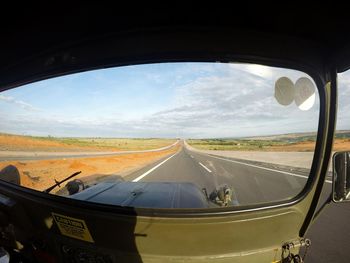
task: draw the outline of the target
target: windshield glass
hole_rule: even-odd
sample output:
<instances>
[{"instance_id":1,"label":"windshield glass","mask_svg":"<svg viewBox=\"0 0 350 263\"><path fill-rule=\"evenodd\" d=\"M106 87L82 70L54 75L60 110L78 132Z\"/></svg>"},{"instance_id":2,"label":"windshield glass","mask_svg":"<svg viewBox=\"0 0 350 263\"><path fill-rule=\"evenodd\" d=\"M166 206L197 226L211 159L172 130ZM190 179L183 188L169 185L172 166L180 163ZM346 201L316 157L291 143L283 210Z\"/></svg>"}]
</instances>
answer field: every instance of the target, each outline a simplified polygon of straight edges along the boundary
<instances>
[{"instance_id":1,"label":"windshield glass","mask_svg":"<svg viewBox=\"0 0 350 263\"><path fill-rule=\"evenodd\" d=\"M228 206L253 205L291 199L303 189L308 178L313 157L319 116L319 98L316 86L311 77L300 71L249 64L207 63L163 63L120 67L86 72L42 81L0 93L0 175L1 179L40 191L82 200L125 206L163 208L206 208Z\"/></svg>"}]
</instances>

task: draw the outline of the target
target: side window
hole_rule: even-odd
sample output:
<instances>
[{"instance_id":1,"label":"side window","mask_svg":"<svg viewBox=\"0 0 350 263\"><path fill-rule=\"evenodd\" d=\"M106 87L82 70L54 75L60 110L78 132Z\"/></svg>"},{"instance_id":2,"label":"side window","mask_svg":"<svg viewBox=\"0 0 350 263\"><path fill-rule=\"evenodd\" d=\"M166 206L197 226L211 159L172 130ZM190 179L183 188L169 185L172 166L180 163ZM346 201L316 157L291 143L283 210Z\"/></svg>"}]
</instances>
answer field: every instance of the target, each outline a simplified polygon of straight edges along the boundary
<instances>
[{"instance_id":1,"label":"side window","mask_svg":"<svg viewBox=\"0 0 350 263\"><path fill-rule=\"evenodd\" d=\"M337 115L336 132L336 136L335 141L333 147L333 151L350 151L350 70L346 71L346 72L338 74L338 108Z\"/></svg>"}]
</instances>

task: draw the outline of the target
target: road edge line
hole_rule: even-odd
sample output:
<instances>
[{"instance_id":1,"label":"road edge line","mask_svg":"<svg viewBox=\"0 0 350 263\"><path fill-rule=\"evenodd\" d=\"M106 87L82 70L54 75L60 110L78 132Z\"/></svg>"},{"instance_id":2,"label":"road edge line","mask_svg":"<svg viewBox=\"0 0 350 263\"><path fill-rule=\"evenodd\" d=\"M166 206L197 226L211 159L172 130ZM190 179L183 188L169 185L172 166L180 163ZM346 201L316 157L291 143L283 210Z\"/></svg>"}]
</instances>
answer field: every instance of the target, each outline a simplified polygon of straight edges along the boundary
<instances>
[{"instance_id":1,"label":"road edge line","mask_svg":"<svg viewBox=\"0 0 350 263\"><path fill-rule=\"evenodd\" d=\"M149 174L159 167L173 157L177 154L179 153L179 151L177 152L166 159L146 172L142 174L142 175L138 177L131 181L133 182L137 182L142 179Z\"/></svg>"}]
</instances>

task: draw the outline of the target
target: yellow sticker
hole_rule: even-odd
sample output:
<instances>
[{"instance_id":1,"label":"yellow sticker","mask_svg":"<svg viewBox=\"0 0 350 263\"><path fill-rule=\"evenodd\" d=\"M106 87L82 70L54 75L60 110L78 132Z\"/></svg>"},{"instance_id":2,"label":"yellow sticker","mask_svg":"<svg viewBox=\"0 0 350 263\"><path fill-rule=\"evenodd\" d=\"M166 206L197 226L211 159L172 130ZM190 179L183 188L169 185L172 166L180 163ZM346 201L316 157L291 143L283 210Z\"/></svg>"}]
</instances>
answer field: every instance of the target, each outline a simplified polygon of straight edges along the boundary
<instances>
[{"instance_id":1,"label":"yellow sticker","mask_svg":"<svg viewBox=\"0 0 350 263\"><path fill-rule=\"evenodd\" d=\"M55 213L52 212L53 217L62 235L82 240L89 242L94 242L90 233L84 220L78 219Z\"/></svg>"}]
</instances>

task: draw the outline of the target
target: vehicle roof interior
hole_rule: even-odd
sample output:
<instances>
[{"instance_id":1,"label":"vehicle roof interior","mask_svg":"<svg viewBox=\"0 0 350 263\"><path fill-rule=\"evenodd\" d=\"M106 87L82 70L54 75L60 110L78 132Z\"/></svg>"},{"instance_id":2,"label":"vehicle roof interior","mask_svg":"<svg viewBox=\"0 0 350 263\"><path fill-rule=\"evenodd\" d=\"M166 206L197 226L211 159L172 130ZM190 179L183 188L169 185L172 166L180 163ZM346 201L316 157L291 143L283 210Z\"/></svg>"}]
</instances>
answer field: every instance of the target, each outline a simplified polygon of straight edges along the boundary
<instances>
[{"instance_id":1,"label":"vehicle roof interior","mask_svg":"<svg viewBox=\"0 0 350 263\"><path fill-rule=\"evenodd\" d=\"M350 53L347 48L350 42L347 25L347 16L342 14L346 9L336 11L329 6L307 9L293 1L293 5L277 6L265 4L255 5L251 3L245 7L227 5L215 6L195 3L166 5L149 3L136 9L128 8L124 6L97 6L85 3L80 6L69 6L62 4L58 6L33 6L20 9L14 8L2 9L11 16L10 20L7 15L0 18L2 40L0 44L0 91L5 89L52 76L105 66L136 63L192 59L211 60L215 57L222 57L231 49L232 53L245 54L255 57L295 58L313 65L320 70L327 66L336 68L339 72L347 69L350 65ZM119 45L122 38L133 38L134 45L124 44L121 49ZM145 49L146 44L141 42L153 34L159 36L148 43L150 48ZM166 45L170 48L159 51L159 47ZM159 43L167 38L169 42ZM122 60L120 53L124 54ZM53 58L56 63L51 63ZM69 67L66 60L70 61ZM197 53L195 47L199 49ZM200 49L201 44L204 48Z\"/></svg>"}]
</instances>

